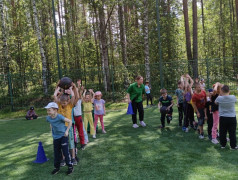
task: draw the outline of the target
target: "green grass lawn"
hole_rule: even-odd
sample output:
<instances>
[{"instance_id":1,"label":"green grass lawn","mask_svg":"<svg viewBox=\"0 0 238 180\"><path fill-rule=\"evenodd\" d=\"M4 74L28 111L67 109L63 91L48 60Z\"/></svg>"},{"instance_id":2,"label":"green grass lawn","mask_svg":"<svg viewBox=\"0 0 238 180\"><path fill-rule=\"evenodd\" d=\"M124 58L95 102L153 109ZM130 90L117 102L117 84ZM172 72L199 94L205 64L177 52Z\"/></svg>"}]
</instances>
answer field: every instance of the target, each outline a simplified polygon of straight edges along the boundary
<instances>
[{"instance_id":1,"label":"green grass lawn","mask_svg":"<svg viewBox=\"0 0 238 180\"><path fill-rule=\"evenodd\" d=\"M53 176L49 173L53 170L53 148L51 135L49 125L43 117L32 121L28 121L23 119L9 120L0 120L0 179L100 179L180 179L184 180L189 179L238 179L238 151L231 151L227 145L227 149L220 149L220 145L215 145L210 142L207 137L203 140L199 139L195 131L191 130L187 133L182 132L181 128L178 127L178 119L176 107L172 123L163 130L157 129L160 124L159 115L157 108L145 109L145 121L148 126L144 128L132 129L131 116L125 115L126 110L114 111L108 112L105 118L105 127L108 134L102 134L100 129L95 140L90 137L90 141L85 150L79 152L80 163L75 168L74 173L69 176L66 175L67 168L63 167L59 174ZM43 164L35 164L31 161L35 160L39 141L42 141L46 155L50 160Z\"/></svg>"}]
</instances>

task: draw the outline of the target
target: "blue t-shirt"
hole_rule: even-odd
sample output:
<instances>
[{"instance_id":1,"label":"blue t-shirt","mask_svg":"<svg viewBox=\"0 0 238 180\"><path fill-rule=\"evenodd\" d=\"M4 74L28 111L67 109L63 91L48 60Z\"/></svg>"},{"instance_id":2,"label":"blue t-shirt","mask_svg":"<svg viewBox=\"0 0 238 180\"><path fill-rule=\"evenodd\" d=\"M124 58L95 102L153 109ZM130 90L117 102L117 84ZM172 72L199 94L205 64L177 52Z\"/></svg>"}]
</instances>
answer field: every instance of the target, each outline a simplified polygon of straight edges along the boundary
<instances>
[{"instance_id":1,"label":"blue t-shirt","mask_svg":"<svg viewBox=\"0 0 238 180\"><path fill-rule=\"evenodd\" d=\"M164 100L162 95L159 99L159 102L161 102L162 106L166 106L167 107L171 105L172 104L172 100L173 100L171 96L167 95L166 100L165 98Z\"/></svg>"},{"instance_id":2,"label":"blue t-shirt","mask_svg":"<svg viewBox=\"0 0 238 180\"><path fill-rule=\"evenodd\" d=\"M103 99L97 100L96 98L93 103L94 103L94 114L99 115L103 115L104 113L104 107L103 109L105 102Z\"/></svg>"},{"instance_id":3,"label":"blue t-shirt","mask_svg":"<svg viewBox=\"0 0 238 180\"><path fill-rule=\"evenodd\" d=\"M149 86L145 85L145 90L146 94L150 94L150 90Z\"/></svg>"},{"instance_id":4,"label":"blue t-shirt","mask_svg":"<svg viewBox=\"0 0 238 180\"><path fill-rule=\"evenodd\" d=\"M178 98L178 103L183 103L183 90L179 89L176 89L175 93Z\"/></svg>"},{"instance_id":5,"label":"blue t-shirt","mask_svg":"<svg viewBox=\"0 0 238 180\"><path fill-rule=\"evenodd\" d=\"M52 127L52 133L53 139L58 139L62 137L62 135L63 137L67 128L65 125L65 120L64 122L65 117L60 114L56 114L58 115L54 118L53 118L49 116L46 117L46 121L50 123Z\"/></svg>"}]
</instances>

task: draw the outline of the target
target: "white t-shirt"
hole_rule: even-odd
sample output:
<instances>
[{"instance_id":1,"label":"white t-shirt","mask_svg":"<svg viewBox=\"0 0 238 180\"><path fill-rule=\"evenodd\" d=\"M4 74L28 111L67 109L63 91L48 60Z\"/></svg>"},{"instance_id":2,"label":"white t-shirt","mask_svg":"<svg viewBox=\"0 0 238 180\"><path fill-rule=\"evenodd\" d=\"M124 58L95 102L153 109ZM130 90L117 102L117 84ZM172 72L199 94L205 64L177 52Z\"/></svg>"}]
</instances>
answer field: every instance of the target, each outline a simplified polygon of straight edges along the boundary
<instances>
[{"instance_id":1,"label":"white t-shirt","mask_svg":"<svg viewBox=\"0 0 238 180\"><path fill-rule=\"evenodd\" d=\"M82 111L81 106L82 101L83 100L79 99L74 108L74 116L81 116L82 115Z\"/></svg>"}]
</instances>

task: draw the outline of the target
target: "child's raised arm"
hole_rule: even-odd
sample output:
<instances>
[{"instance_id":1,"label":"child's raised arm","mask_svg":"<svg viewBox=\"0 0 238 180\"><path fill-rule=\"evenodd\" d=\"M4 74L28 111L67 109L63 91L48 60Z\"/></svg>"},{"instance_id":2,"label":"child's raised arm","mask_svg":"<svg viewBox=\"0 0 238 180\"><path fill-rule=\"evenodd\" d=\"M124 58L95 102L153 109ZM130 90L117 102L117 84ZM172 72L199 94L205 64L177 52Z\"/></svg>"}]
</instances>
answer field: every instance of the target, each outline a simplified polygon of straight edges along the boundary
<instances>
[{"instance_id":1,"label":"child's raised arm","mask_svg":"<svg viewBox=\"0 0 238 180\"><path fill-rule=\"evenodd\" d=\"M60 87L58 86L56 87L53 97L54 95L54 102L58 103L60 100L59 101L60 98L58 94L60 93Z\"/></svg>"},{"instance_id":2,"label":"child's raised arm","mask_svg":"<svg viewBox=\"0 0 238 180\"><path fill-rule=\"evenodd\" d=\"M89 89L89 91L92 97L91 102L93 103L95 98L95 94L93 90L94 89Z\"/></svg>"},{"instance_id":3,"label":"child's raised arm","mask_svg":"<svg viewBox=\"0 0 238 180\"><path fill-rule=\"evenodd\" d=\"M190 80L189 86L190 86L191 89L194 83L193 79L187 74L186 73L186 77Z\"/></svg>"},{"instance_id":4,"label":"child's raised arm","mask_svg":"<svg viewBox=\"0 0 238 180\"><path fill-rule=\"evenodd\" d=\"M182 75L180 79L182 88L184 90L185 89L184 84L184 75Z\"/></svg>"}]
</instances>

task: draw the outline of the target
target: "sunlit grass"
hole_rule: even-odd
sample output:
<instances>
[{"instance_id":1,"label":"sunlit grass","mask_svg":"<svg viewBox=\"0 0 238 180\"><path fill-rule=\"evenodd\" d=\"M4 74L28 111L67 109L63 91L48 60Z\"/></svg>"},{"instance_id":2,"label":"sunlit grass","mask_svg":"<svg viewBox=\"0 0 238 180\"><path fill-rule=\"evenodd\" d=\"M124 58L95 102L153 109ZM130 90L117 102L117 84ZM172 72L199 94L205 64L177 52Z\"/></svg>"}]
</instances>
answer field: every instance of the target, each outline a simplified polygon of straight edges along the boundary
<instances>
[{"instance_id":1,"label":"sunlit grass","mask_svg":"<svg viewBox=\"0 0 238 180\"><path fill-rule=\"evenodd\" d=\"M127 110L115 111L108 111L105 117L105 127L108 134L102 134L101 129L99 124L99 132L95 140L90 137L90 142L84 151L80 151L78 155L80 159L79 165L75 167L74 173L68 177L65 174L67 168L63 167L59 174L52 176L50 173L53 168L53 145L49 125L43 117L33 121L28 121L21 119L6 121L0 121L0 169L1 179L180 179L184 180L197 179L238 179L237 167L238 167L237 155L238 151L231 151L227 145L227 149L220 149L220 145L215 145L210 142L207 137L203 140L198 139L198 136L194 130L190 130L189 133L184 133L178 126L177 111L174 107L175 112L173 118L172 123L163 130L158 129L160 122L160 116L157 108L145 109L145 121L147 124L147 128L132 129L131 116L125 114ZM43 164L36 164L31 161L35 160L39 141L42 141L46 155L50 160ZM205 135L208 135L206 130Z\"/></svg>"}]
</instances>

